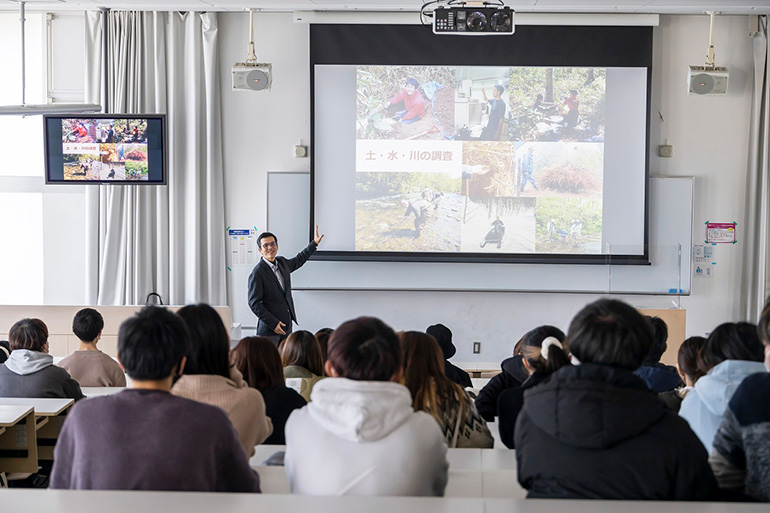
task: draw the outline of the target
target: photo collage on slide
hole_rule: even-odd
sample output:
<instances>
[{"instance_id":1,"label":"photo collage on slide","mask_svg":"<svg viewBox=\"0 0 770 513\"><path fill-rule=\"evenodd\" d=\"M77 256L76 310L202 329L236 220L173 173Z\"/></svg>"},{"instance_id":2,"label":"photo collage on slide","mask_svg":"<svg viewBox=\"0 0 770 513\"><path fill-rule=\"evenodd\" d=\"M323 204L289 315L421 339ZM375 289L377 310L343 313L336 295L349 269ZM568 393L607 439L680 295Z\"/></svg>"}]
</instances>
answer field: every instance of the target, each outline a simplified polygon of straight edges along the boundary
<instances>
[{"instance_id":1,"label":"photo collage on slide","mask_svg":"<svg viewBox=\"0 0 770 513\"><path fill-rule=\"evenodd\" d=\"M148 181L148 164L147 119L94 119L78 118L62 120L62 131L64 179L80 181Z\"/></svg>"},{"instance_id":2,"label":"photo collage on slide","mask_svg":"<svg viewBox=\"0 0 770 513\"><path fill-rule=\"evenodd\" d=\"M387 66L358 66L357 71L355 227L355 251L601 254L606 68Z\"/></svg>"}]
</instances>

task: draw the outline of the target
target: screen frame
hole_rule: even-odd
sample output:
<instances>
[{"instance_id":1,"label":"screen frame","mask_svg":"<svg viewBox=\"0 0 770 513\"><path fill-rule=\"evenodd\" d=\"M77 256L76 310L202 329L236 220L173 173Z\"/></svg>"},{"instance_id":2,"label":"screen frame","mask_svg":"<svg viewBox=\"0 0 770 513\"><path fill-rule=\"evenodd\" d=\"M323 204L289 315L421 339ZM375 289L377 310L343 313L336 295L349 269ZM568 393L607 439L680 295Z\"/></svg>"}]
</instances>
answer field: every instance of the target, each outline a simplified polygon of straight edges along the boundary
<instances>
[{"instance_id":1,"label":"screen frame","mask_svg":"<svg viewBox=\"0 0 770 513\"><path fill-rule=\"evenodd\" d=\"M358 251L317 250L312 257L319 260L354 261L442 262L577 264L612 265L650 265L649 236L650 143L653 51L653 27L642 26L518 26L514 35L480 38L451 35L435 36L429 26L411 25L341 24L311 24L309 41L310 101L310 238L314 238L315 216L315 65L360 65L493 66L613 67L638 67L647 69L646 100L644 207L642 254L635 255L540 253L513 253L497 254L466 252L441 253L435 252ZM485 60L479 64L477 55L485 55Z\"/></svg>"},{"instance_id":2,"label":"screen frame","mask_svg":"<svg viewBox=\"0 0 770 513\"><path fill-rule=\"evenodd\" d=\"M67 114L43 115L43 122L45 166L45 185L124 185L157 186L168 184L168 157L166 119L166 114L107 114L103 113L93 114L84 114ZM160 120L162 162L161 166L162 180L158 181L116 180L50 180L50 173L49 145L48 136L48 119L77 119L79 118L98 119L155 119Z\"/></svg>"}]
</instances>

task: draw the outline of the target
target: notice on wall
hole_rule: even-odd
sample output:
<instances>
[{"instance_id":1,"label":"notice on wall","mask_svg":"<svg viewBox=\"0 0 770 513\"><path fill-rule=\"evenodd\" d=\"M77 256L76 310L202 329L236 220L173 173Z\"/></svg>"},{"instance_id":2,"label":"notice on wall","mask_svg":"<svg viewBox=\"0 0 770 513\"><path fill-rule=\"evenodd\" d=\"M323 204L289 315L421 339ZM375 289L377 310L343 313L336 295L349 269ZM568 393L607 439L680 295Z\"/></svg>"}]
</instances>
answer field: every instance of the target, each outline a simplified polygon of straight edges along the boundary
<instances>
[{"instance_id":1,"label":"notice on wall","mask_svg":"<svg viewBox=\"0 0 770 513\"><path fill-rule=\"evenodd\" d=\"M709 244L734 244L737 242L736 235L736 227L737 223L733 222L727 223L713 223L706 221L706 238L705 242Z\"/></svg>"},{"instance_id":2,"label":"notice on wall","mask_svg":"<svg viewBox=\"0 0 770 513\"><path fill-rule=\"evenodd\" d=\"M256 229L228 229L228 237L230 241L230 260L232 266L252 266L256 265L258 258L258 253L256 249Z\"/></svg>"},{"instance_id":3,"label":"notice on wall","mask_svg":"<svg viewBox=\"0 0 770 513\"><path fill-rule=\"evenodd\" d=\"M716 270L716 263L713 252L713 246L707 245L693 245L693 270L695 278L713 278Z\"/></svg>"}]
</instances>

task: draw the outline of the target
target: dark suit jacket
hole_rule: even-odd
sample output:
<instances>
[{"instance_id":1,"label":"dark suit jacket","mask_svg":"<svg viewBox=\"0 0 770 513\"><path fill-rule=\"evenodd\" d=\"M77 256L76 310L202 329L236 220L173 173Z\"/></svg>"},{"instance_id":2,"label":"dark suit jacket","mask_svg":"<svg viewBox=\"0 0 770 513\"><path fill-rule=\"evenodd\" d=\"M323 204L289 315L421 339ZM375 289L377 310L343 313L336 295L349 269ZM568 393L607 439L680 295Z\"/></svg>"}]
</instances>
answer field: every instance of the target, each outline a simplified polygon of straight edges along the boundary
<instances>
[{"instance_id":1,"label":"dark suit jacket","mask_svg":"<svg viewBox=\"0 0 770 513\"><path fill-rule=\"evenodd\" d=\"M278 325L279 320L285 324L284 329L288 335L292 329L292 321L297 322L291 291L291 280L290 273L301 267L316 250L317 246L313 240L307 247L294 257L289 259L279 256L274 259L283 278L284 287L282 291L279 281L269 265L262 258L251 272L248 285L249 293L249 306L258 318L257 331L257 336L275 336L274 328Z\"/></svg>"}]
</instances>

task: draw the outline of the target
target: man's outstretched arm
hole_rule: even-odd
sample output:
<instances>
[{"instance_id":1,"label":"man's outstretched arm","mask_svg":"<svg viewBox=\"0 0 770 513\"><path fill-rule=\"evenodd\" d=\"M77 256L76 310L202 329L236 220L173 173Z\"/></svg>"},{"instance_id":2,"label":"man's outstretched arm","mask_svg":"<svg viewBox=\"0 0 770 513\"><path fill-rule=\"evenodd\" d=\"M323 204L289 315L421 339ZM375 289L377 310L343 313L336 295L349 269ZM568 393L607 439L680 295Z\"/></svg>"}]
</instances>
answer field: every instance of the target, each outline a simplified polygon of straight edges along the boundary
<instances>
[{"instance_id":1,"label":"man's outstretched arm","mask_svg":"<svg viewBox=\"0 0 770 513\"><path fill-rule=\"evenodd\" d=\"M315 228L315 235L314 239L307 247L294 257L286 260L291 273L302 266L316 250L323 238L325 234L319 234L318 225Z\"/></svg>"}]
</instances>

